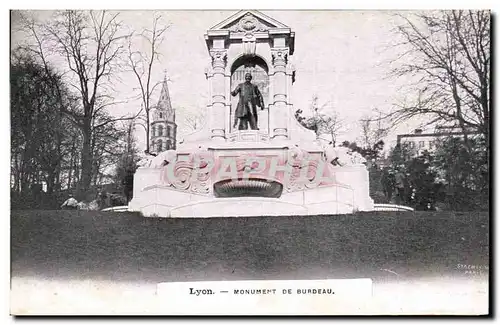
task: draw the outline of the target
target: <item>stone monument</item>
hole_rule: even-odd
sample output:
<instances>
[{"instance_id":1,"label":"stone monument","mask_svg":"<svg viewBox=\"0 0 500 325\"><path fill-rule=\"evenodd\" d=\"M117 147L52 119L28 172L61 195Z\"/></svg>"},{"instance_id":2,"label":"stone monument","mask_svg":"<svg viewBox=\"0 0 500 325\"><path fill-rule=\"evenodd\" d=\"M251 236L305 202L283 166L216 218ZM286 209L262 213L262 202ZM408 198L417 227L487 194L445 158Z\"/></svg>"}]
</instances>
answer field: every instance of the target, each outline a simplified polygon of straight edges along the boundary
<instances>
[{"instance_id":1,"label":"stone monument","mask_svg":"<svg viewBox=\"0 0 500 325\"><path fill-rule=\"evenodd\" d=\"M239 12L208 30L205 36L206 43L211 60L209 68L205 71L209 86L210 102L207 108L207 122L203 128L181 140L175 150L169 150L143 163L134 176L134 194L128 210L141 212L146 216L176 217L263 216L292 215L347 214L359 211L370 211L374 209L373 201L369 196L368 172L363 160L342 148L331 148L317 140L315 133L302 127L295 118L292 103L292 87L295 77L295 71L291 61L294 51L294 34L289 27L257 11L248 10ZM257 109L258 129L242 130L233 126L239 97L231 94L249 72L253 76L252 82L261 92L264 109Z\"/></svg>"}]
</instances>

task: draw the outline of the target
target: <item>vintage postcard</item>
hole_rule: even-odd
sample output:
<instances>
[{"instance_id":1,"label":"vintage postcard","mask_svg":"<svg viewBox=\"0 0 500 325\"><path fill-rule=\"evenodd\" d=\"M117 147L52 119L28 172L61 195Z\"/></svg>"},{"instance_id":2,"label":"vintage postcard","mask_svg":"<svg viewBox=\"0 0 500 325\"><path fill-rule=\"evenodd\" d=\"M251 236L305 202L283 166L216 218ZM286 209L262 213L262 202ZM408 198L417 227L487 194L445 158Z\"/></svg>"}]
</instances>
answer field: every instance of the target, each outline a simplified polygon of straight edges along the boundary
<instances>
[{"instance_id":1,"label":"vintage postcard","mask_svg":"<svg viewBox=\"0 0 500 325\"><path fill-rule=\"evenodd\" d=\"M491 14L490 10L424 10L420 11L332 10L11 10L10 93L11 149L10 167L11 233L10 315L489 315L490 205L490 146Z\"/></svg>"}]
</instances>

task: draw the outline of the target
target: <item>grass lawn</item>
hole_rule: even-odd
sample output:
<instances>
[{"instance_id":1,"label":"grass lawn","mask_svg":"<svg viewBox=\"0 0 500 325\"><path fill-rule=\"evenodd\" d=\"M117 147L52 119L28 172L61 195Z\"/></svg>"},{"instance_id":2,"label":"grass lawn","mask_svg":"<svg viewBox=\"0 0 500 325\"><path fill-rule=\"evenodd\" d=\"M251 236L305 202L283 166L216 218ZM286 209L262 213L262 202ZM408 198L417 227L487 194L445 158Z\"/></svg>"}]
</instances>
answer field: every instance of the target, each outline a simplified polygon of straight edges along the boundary
<instances>
[{"instance_id":1,"label":"grass lawn","mask_svg":"<svg viewBox=\"0 0 500 325\"><path fill-rule=\"evenodd\" d=\"M132 213L123 213L80 211L11 211L11 256L13 276L29 276L56 279L85 278L118 281L163 282L169 281L338 278L371 277L375 280L445 275L468 276L456 265L489 265L489 215L484 213L420 212L415 213L383 212L333 216L182 219L148 219Z\"/></svg>"}]
</instances>

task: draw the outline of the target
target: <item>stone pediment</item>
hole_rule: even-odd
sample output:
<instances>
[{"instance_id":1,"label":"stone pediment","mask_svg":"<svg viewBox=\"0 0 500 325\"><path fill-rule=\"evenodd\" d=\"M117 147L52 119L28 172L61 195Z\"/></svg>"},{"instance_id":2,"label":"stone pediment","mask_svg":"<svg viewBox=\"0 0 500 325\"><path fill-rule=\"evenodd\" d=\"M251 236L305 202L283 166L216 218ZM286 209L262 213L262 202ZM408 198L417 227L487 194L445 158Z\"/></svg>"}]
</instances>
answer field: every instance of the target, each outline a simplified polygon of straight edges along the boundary
<instances>
[{"instance_id":1,"label":"stone pediment","mask_svg":"<svg viewBox=\"0 0 500 325\"><path fill-rule=\"evenodd\" d=\"M294 50L294 33L291 28L276 20L256 10L242 10L233 15L209 29L205 34L205 38L208 49L217 48L221 49L227 47L230 42L241 40L244 44L248 45L245 51L252 54L255 49L254 44L258 38L261 42L268 41L272 47L289 47L291 56Z\"/></svg>"},{"instance_id":2,"label":"stone pediment","mask_svg":"<svg viewBox=\"0 0 500 325\"><path fill-rule=\"evenodd\" d=\"M268 31L274 29L289 29L289 27L274 19L257 11L253 10L244 10L235 14L209 29L209 31L216 31L226 30L232 32L238 33L259 32L263 32Z\"/></svg>"}]
</instances>

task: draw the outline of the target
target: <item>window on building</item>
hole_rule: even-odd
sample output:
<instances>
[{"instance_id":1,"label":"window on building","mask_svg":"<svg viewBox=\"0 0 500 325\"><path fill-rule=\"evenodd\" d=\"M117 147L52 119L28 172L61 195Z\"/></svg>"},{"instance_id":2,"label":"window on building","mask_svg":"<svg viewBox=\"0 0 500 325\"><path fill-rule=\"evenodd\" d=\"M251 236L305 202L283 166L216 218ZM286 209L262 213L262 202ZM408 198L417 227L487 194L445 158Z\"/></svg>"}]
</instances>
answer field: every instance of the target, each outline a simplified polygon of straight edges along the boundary
<instances>
[{"instance_id":1,"label":"window on building","mask_svg":"<svg viewBox=\"0 0 500 325\"><path fill-rule=\"evenodd\" d=\"M163 136L163 127L164 126L160 125L158 127L158 136Z\"/></svg>"},{"instance_id":2,"label":"window on building","mask_svg":"<svg viewBox=\"0 0 500 325\"><path fill-rule=\"evenodd\" d=\"M163 119L163 112L159 112L159 118L162 119Z\"/></svg>"},{"instance_id":3,"label":"window on building","mask_svg":"<svg viewBox=\"0 0 500 325\"><path fill-rule=\"evenodd\" d=\"M409 141L409 146L412 150L415 146L415 143L413 141Z\"/></svg>"},{"instance_id":4,"label":"window on building","mask_svg":"<svg viewBox=\"0 0 500 325\"><path fill-rule=\"evenodd\" d=\"M167 125L167 136L171 136L170 137L172 136L171 131L171 126L169 125Z\"/></svg>"},{"instance_id":5,"label":"window on building","mask_svg":"<svg viewBox=\"0 0 500 325\"><path fill-rule=\"evenodd\" d=\"M429 149L433 149L435 145L435 141L429 141Z\"/></svg>"},{"instance_id":6,"label":"window on building","mask_svg":"<svg viewBox=\"0 0 500 325\"><path fill-rule=\"evenodd\" d=\"M157 152L162 152L163 150L162 146L162 142L160 139L157 143Z\"/></svg>"},{"instance_id":7,"label":"window on building","mask_svg":"<svg viewBox=\"0 0 500 325\"><path fill-rule=\"evenodd\" d=\"M167 150L168 150L172 149L171 140L167 140L166 149Z\"/></svg>"},{"instance_id":8,"label":"window on building","mask_svg":"<svg viewBox=\"0 0 500 325\"><path fill-rule=\"evenodd\" d=\"M425 141L419 141L419 148L424 148L425 146Z\"/></svg>"}]
</instances>

